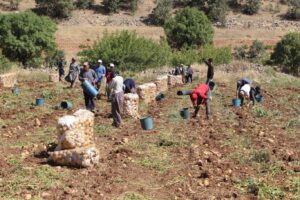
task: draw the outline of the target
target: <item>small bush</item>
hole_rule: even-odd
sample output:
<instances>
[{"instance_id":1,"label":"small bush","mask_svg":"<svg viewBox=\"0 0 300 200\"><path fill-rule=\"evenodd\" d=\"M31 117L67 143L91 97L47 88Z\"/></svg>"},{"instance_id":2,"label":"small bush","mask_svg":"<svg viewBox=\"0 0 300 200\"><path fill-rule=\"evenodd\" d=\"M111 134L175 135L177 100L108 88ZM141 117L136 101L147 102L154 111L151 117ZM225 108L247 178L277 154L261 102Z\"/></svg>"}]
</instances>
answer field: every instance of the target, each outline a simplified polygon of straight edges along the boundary
<instances>
[{"instance_id":1,"label":"small bush","mask_svg":"<svg viewBox=\"0 0 300 200\"><path fill-rule=\"evenodd\" d=\"M239 60L243 60L247 58L247 53L248 55L247 49L248 51L248 47L247 45L243 45L239 47L237 47L233 50L235 50L235 58Z\"/></svg>"},{"instance_id":2,"label":"small bush","mask_svg":"<svg viewBox=\"0 0 300 200\"><path fill-rule=\"evenodd\" d=\"M96 41L91 47L83 46L82 50L79 54L84 61L90 61L93 65L97 59L102 58L106 63L111 62L117 65L118 70L125 71L142 71L149 68L153 68L160 67L165 65L169 62L171 55L171 50L166 41L163 40L158 44L151 40L143 37L138 37L136 33L127 31L123 31L114 33L111 34L105 33L102 40Z\"/></svg>"},{"instance_id":3,"label":"small bush","mask_svg":"<svg viewBox=\"0 0 300 200\"><path fill-rule=\"evenodd\" d=\"M265 163L270 161L270 154L268 152L264 151L259 151L257 152L256 152L252 155L251 160L252 161L260 163L264 163L265 161Z\"/></svg>"},{"instance_id":4,"label":"small bush","mask_svg":"<svg viewBox=\"0 0 300 200\"><path fill-rule=\"evenodd\" d=\"M300 18L300 0L290 0L289 3L289 8L286 14L286 16L288 19L295 20L299 20Z\"/></svg>"},{"instance_id":5,"label":"small bush","mask_svg":"<svg viewBox=\"0 0 300 200\"><path fill-rule=\"evenodd\" d=\"M290 33L286 35L285 35L282 40L278 43L277 44L271 56L271 60L274 64L278 64L282 66L283 71L290 73L294 75L299 75L300 61L300 33Z\"/></svg>"},{"instance_id":6,"label":"small bush","mask_svg":"<svg viewBox=\"0 0 300 200\"><path fill-rule=\"evenodd\" d=\"M20 4L22 0L10 0L10 9L14 10L18 10L19 4Z\"/></svg>"},{"instance_id":7,"label":"small bush","mask_svg":"<svg viewBox=\"0 0 300 200\"><path fill-rule=\"evenodd\" d=\"M219 65L220 64L227 64L231 62L232 58L231 49L230 47L218 48L211 46L207 46L200 49L199 56L199 60L201 63L203 59L212 58L213 58L215 64Z\"/></svg>"},{"instance_id":8,"label":"small bush","mask_svg":"<svg viewBox=\"0 0 300 200\"><path fill-rule=\"evenodd\" d=\"M121 2L121 0L104 0L103 3L103 4L107 11L111 13L116 12L119 10Z\"/></svg>"},{"instance_id":9,"label":"small bush","mask_svg":"<svg viewBox=\"0 0 300 200\"><path fill-rule=\"evenodd\" d=\"M208 4L207 11L207 15L211 21L221 23L222 26L225 26L226 22L226 17L228 9L227 2L227 0L209 0L207 4Z\"/></svg>"},{"instance_id":10,"label":"small bush","mask_svg":"<svg viewBox=\"0 0 300 200\"><path fill-rule=\"evenodd\" d=\"M35 0L37 7L40 11L41 13L49 16L55 18L67 18L71 17L71 13L74 8L73 0Z\"/></svg>"},{"instance_id":11,"label":"small bush","mask_svg":"<svg viewBox=\"0 0 300 200\"><path fill-rule=\"evenodd\" d=\"M12 67L12 63L3 55L1 51L0 52L0 74L8 72Z\"/></svg>"},{"instance_id":12,"label":"small bush","mask_svg":"<svg viewBox=\"0 0 300 200\"><path fill-rule=\"evenodd\" d=\"M257 40L255 40L250 47L248 54L249 54L249 58L252 59L258 59L262 57L265 52L265 50L266 50L264 45L263 42L261 42Z\"/></svg>"},{"instance_id":13,"label":"small bush","mask_svg":"<svg viewBox=\"0 0 300 200\"><path fill-rule=\"evenodd\" d=\"M166 23L165 30L169 44L174 47L178 48L189 47L196 47L201 46L212 43L213 35L213 28L211 23L207 17L204 13L195 8L186 8L177 12L174 18L169 19Z\"/></svg>"},{"instance_id":14,"label":"small bush","mask_svg":"<svg viewBox=\"0 0 300 200\"><path fill-rule=\"evenodd\" d=\"M82 9L86 9L91 7L95 2L95 0L77 0L75 3L76 7Z\"/></svg>"},{"instance_id":15,"label":"small bush","mask_svg":"<svg viewBox=\"0 0 300 200\"><path fill-rule=\"evenodd\" d=\"M178 66L179 64L183 64L187 65L192 64L198 61L198 52L195 50L189 49L185 49L180 51L175 51L173 54L171 63L172 63L173 66Z\"/></svg>"},{"instance_id":16,"label":"small bush","mask_svg":"<svg viewBox=\"0 0 300 200\"><path fill-rule=\"evenodd\" d=\"M152 17L154 24L159 25L164 25L167 19L170 17L173 6L173 1L171 0L157 0L157 4L153 11L152 16Z\"/></svg>"},{"instance_id":17,"label":"small bush","mask_svg":"<svg viewBox=\"0 0 300 200\"><path fill-rule=\"evenodd\" d=\"M244 13L250 15L256 14L259 10L262 3L261 0L246 0L245 6L244 9Z\"/></svg>"}]
</instances>

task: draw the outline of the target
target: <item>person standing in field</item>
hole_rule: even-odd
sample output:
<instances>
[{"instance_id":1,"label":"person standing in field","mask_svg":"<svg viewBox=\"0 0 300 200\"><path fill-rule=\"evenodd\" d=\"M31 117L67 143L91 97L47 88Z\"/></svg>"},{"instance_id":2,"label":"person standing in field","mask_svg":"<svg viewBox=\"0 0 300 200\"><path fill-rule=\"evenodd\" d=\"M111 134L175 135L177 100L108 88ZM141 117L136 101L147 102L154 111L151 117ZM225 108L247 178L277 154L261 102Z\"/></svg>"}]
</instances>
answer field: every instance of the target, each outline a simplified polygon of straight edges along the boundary
<instances>
[{"instance_id":1,"label":"person standing in field","mask_svg":"<svg viewBox=\"0 0 300 200\"><path fill-rule=\"evenodd\" d=\"M65 75L65 68L64 70L66 63L63 57L58 61L57 66L59 74L59 81L63 81L63 79Z\"/></svg>"},{"instance_id":2,"label":"person standing in field","mask_svg":"<svg viewBox=\"0 0 300 200\"><path fill-rule=\"evenodd\" d=\"M80 70L79 79L82 82L86 80L90 82L93 86L97 86L96 85L98 78L96 73L92 68L91 70L88 62L85 62L83 65L83 69ZM86 109L92 112L96 111L95 110L95 106L94 97L90 95L90 94L85 91L83 91L85 103Z\"/></svg>"},{"instance_id":3,"label":"person standing in field","mask_svg":"<svg viewBox=\"0 0 300 200\"><path fill-rule=\"evenodd\" d=\"M186 79L186 83L190 83L188 82L192 83L193 79L193 72L194 74L193 70L192 65L189 65L187 69Z\"/></svg>"},{"instance_id":4,"label":"person standing in field","mask_svg":"<svg viewBox=\"0 0 300 200\"><path fill-rule=\"evenodd\" d=\"M214 76L214 71L213 60L214 59L210 58L206 61L205 59L204 61L208 68L207 73L207 77L206 84L210 84L208 83L212 81Z\"/></svg>"},{"instance_id":5,"label":"person standing in field","mask_svg":"<svg viewBox=\"0 0 300 200\"><path fill-rule=\"evenodd\" d=\"M70 87L73 88L74 88L75 84L76 81L79 73L79 65L77 63L75 58L72 58L71 62L68 76L66 77L66 81L70 82L71 83Z\"/></svg>"},{"instance_id":6,"label":"person standing in field","mask_svg":"<svg viewBox=\"0 0 300 200\"><path fill-rule=\"evenodd\" d=\"M121 126L122 122L123 103L124 101L123 82L124 82L123 77L114 72L112 74L112 80L110 86L112 93L112 109L113 123L112 125L118 128Z\"/></svg>"},{"instance_id":7,"label":"person standing in field","mask_svg":"<svg viewBox=\"0 0 300 200\"><path fill-rule=\"evenodd\" d=\"M101 95L101 87L104 83L105 80L106 70L105 66L102 64L102 60L99 59L97 63L97 65L94 69L94 70L96 73L98 77L97 83L96 83L98 91L99 91L99 94L98 99L100 99Z\"/></svg>"},{"instance_id":8,"label":"person standing in field","mask_svg":"<svg viewBox=\"0 0 300 200\"><path fill-rule=\"evenodd\" d=\"M111 89L110 85L112 81L112 76L114 71L115 71L114 67L115 69L115 65L111 63L110 66L109 70L106 71L106 93L108 101L112 100L111 99Z\"/></svg>"}]
</instances>

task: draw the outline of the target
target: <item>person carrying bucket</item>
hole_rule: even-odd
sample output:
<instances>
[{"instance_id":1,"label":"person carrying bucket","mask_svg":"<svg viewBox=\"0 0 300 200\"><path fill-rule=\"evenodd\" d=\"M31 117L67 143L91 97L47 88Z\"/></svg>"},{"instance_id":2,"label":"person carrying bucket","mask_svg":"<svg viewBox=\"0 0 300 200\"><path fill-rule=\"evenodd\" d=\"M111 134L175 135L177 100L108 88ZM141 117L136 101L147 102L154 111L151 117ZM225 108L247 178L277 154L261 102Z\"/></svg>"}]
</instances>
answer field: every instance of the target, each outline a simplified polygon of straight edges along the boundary
<instances>
[{"instance_id":1,"label":"person carrying bucket","mask_svg":"<svg viewBox=\"0 0 300 200\"><path fill-rule=\"evenodd\" d=\"M81 69L79 76L79 80L82 82L86 80L88 81L94 86L96 85L98 78L96 73L92 68L91 70L88 62L85 62L83 65L83 69ZM94 98L92 95L85 91L83 91L85 102L86 109L92 112L96 111L95 110L95 105Z\"/></svg>"},{"instance_id":2,"label":"person carrying bucket","mask_svg":"<svg viewBox=\"0 0 300 200\"><path fill-rule=\"evenodd\" d=\"M117 72L113 72L112 75L112 80L110 86L110 88L112 92L112 109L113 123L112 125L118 128L121 126L122 121L122 117L121 117L123 110L124 97L123 86L123 81L124 83L123 77L119 76Z\"/></svg>"},{"instance_id":3,"label":"person carrying bucket","mask_svg":"<svg viewBox=\"0 0 300 200\"><path fill-rule=\"evenodd\" d=\"M201 105L205 105L206 111L206 119L209 119L209 115L211 114L210 106L210 102L212 99L211 90L213 90L213 85L211 84L206 84L205 83L198 85L198 87L190 94L190 98L192 102L194 109L195 107L195 111L193 117L194 118L196 118L199 111Z\"/></svg>"},{"instance_id":4,"label":"person carrying bucket","mask_svg":"<svg viewBox=\"0 0 300 200\"><path fill-rule=\"evenodd\" d=\"M106 70L105 66L102 64L102 60L100 58L97 63L97 65L94 69L94 70L96 73L98 77L97 84L96 82L97 88L97 89L99 92L98 99L100 99L101 93L101 87L104 83L105 80Z\"/></svg>"},{"instance_id":5,"label":"person carrying bucket","mask_svg":"<svg viewBox=\"0 0 300 200\"><path fill-rule=\"evenodd\" d=\"M214 71L213 60L214 59L210 58L206 61L207 60L203 60L205 64L206 64L208 68L207 73L207 77L206 84L210 84L208 83L212 81L214 76Z\"/></svg>"}]
</instances>

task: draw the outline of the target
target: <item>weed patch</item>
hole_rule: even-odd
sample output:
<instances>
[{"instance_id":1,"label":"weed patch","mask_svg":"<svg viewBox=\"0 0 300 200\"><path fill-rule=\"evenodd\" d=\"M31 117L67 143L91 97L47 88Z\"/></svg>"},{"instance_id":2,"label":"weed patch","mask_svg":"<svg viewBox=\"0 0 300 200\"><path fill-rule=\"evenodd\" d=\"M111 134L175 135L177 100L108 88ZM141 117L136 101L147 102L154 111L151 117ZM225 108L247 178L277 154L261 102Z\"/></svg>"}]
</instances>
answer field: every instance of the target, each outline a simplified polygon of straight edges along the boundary
<instances>
[{"instance_id":1,"label":"weed patch","mask_svg":"<svg viewBox=\"0 0 300 200\"><path fill-rule=\"evenodd\" d=\"M118 197L113 200L151 200L151 199L137 193L132 192L128 192L124 194L119 197Z\"/></svg>"}]
</instances>

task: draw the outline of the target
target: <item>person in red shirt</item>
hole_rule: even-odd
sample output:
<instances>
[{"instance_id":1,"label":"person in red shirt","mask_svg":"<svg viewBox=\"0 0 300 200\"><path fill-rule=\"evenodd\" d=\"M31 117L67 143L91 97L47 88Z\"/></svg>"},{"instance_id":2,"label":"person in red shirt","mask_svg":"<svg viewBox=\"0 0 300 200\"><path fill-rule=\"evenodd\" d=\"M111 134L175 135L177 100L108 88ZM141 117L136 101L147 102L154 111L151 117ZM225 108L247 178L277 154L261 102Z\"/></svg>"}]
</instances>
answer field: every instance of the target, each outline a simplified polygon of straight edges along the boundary
<instances>
[{"instance_id":1,"label":"person in red shirt","mask_svg":"<svg viewBox=\"0 0 300 200\"><path fill-rule=\"evenodd\" d=\"M194 118L198 116L197 115L200 109L200 105L205 105L206 109L206 118L209 119L210 111L210 102L212 98L211 95L211 90L213 89L214 85L214 83L208 85L204 83L199 85L198 86L192 93L191 92L190 98L195 109L194 115L193 116Z\"/></svg>"}]
</instances>

